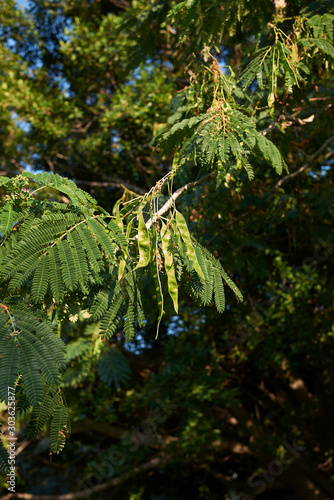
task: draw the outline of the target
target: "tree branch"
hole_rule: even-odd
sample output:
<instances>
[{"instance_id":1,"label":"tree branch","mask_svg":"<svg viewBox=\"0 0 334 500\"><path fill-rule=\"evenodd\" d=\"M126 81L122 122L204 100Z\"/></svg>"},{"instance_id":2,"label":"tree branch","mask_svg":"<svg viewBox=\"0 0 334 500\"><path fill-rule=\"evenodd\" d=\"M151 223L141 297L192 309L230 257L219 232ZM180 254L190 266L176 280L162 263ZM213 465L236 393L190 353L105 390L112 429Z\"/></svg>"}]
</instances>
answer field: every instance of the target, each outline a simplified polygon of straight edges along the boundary
<instances>
[{"instance_id":1,"label":"tree branch","mask_svg":"<svg viewBox=\"0 0 334 500\"><path fill-rule=\"evenodd\" d=\"M12 500L16 499L31 500L73 500L86 497L88 496L121 484L128 479L144 471L161 466L167 462L169 458L168 456L158 456L141 465L132 468L130 472L125 473L106 482L77 492L57 495L38 495L26 493L11 493L2 497L3 500Z\"/></svg>"},{"instance_id":2,"label":"tree branch","mask_svg":"<svg viewBox=\"0 0 334 500\"><path fill-rule=\"evenodd\" d=\"M273 130L276 126L281 116L283 118L284 122L283 121L284 128L295 124L296 125L303 126L313 122L320 114L329 109L334 105L331 103L324 106L317 111L311 115L303 119L296 116L288 116L282 113L286 102L286 100L284 100L280 109L268 127L261 132L265 136Z\"/></svg>"},{"instance_id":3,"label":"tree branch","mask_svg":"<svg viewBox=\"0 0 334 500\"><path fill-rule=\"evenodd\" d=\"M128 1L122 0L109 0L110 2L111 3L117 7L122 9L126 9L130 7L130 3Z\"/></svg>"},{"instance_id":4,"label":"tree branch","mask_svg":"<svg viewBox=\"0 0 334 500\"><path fill-rule=\"evenodd\" d=\"M164 447L172 441L177 441L178 439L172 436L163 436L155 432L150 434L114 425L104 422L98 422L92 419L86 418L76 426L72 427L71 434L77 434L82 432L87 433L89 430L107 435L115 439L123 439L127 434L129 440L136 444L145 445L156 449L159 443Z\"/></svg>"},{"instance_id":5,"label":"tree branch","mask_svg":"<svg viewBox=\"0 0 334 500\"><path fill-rule=\"evenodd\" d=\"M333 107L333 103L331 103L324 106L320 109L311 115L303 119L296 116L287 116L283 115L284 121L285 119L284 126L289 126L294 124L298 125L303 126L309 123L311 123L322 113Z\"/></svg>"},{"instance_id":6,"label":"tree branch","mask_svg":"<svg viewBox=\"0 0 334 500\"><path fill-rule=\"evenodd\" d=\"M171 196L167 201L146 223L146 227L149 229L152 225L152 224L156 222L160 216L167 212L173 205L176 199L182 194L186 191L191 189L211 179L215 178L217 174L217 170L216 170L208 174L197 180L192 182L185 185L180 188L174 193Z\"/></svg>"},{"instance_id":7,"label":"tree branch","mask_svg":"<svg viewBox=\"0 0 334 500\"><path fill-rule=\"evenodd\" d=\"M280 108L278 112L268 127L262 131L262 134L265 136L273 130L278 122L280 117L281 116L286 103L287 97L288 96L284 96L281 107Z\"/></svg>"},{"instance_id":8,"label":"tree branch","mask_svg":"<svg viewBox=\"0 0 334 500\"><path fill-rule=\"evenodd\" d=\"M332 136L314 153L304 165L294 172L282 178L278 181L274 187L273 191L275 191L281 187L281 185L295 177L306 170L325 148L334 140L334 136Z\"/></svg>"}]
</instances>

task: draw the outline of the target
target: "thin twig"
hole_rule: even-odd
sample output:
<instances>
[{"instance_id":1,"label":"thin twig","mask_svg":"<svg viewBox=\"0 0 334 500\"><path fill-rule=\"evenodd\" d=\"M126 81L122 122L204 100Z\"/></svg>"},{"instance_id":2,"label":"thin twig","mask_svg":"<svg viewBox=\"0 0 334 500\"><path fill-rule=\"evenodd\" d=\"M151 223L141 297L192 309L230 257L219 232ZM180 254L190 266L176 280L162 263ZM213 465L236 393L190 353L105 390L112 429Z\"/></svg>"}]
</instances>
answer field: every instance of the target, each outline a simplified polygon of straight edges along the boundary
<instances>
[{"instance_id":1,"label":"thin twig","mask_svg":"<svg viewBox=\"0 0 334 500\"><path fill-rule=\"evenodd\" d=\"M282 178L278 181L274 187L273 191L275 191L280 188L282 184L290 180L305 171L326 147L334 140L334 136L332 136L314 153L304 165L294 172Z\"/></svg>"}]
</instances>

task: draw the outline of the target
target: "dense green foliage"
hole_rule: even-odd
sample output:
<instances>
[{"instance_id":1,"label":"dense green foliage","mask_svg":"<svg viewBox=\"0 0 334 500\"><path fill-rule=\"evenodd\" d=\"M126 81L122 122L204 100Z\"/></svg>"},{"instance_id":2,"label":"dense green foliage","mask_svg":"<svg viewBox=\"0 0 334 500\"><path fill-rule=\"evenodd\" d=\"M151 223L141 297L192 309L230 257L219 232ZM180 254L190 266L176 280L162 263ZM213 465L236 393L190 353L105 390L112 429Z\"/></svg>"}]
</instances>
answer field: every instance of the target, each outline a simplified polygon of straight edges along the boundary
<instances>
[{"instance_id":1,"label":"dense green foliage","mask_svg":"<svg viewBox=\"0 0 334 500\"><path fill-rule=\"evenodd\" d=\"M50 448L58 464L66 463L70 474L56 487L31 489L25 468L18 468L24 492L56 494L73 492L73 498L107 496L111 487L119 499L163 498L250 499L265 491L272 499L276 488L297 499L324 499L334 497L331 475L333 448L331 421L334 332L332 318L333 275L331 229L333 221L333 111L334 5L333 1L261 1L245 0L125 1L30 0L28 11L19 10L13 0L5 0L0 7L0 135L2 140L0 230L0 394L5 427L8 389L15 386L21 437L32 441L50 433ZM0 449L1 466L6 471L6 431Z\"/></svg>"}]
</instances>

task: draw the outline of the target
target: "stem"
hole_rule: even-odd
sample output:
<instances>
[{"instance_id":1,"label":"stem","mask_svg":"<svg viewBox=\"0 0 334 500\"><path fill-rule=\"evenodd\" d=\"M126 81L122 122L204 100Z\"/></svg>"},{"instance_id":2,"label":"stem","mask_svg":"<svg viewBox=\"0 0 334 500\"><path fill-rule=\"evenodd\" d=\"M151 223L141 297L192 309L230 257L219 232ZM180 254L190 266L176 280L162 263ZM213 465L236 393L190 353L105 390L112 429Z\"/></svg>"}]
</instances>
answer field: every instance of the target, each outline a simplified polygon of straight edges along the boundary
<instances>
[{"instance_id":1,"label":"stem","mask_svg":"<svg viewBox=\"0 0 334 500\"><path fill-rule=\"evenodd\" d=\"M48 186L41 186L40 188L36 189L36 190L31 192L30 195L31 196L40 190L45 188Z\"/></svg>"},{"instance_id":2,"label":"stem","mask_svg":"<svg viewBox=\"0 0 334 500\"><path fill-rule=\"evenodd\" d=\"M152 224L156 222L160 216L167 212L174 204L175 200L182 194L186 191L191 189L211 179L215 178L217 174L217 170L215 170L209 174L208 174L197 180L187 184L178 189L174 194L172 194L165 204L146 222L147 230L151 228Z\"/></svg>"},{"instance_id":3,"label":"stem","mask_svg":"<svg viewBox=\"0 0 334 500\"><path fill-rule=\"evenodd\" d=\"M306 170L312 163L321 152L334 140L334 136L332 136L314 153L304 165L294 172L284 177L278 181L274 187L274 191L275 191L280 188L282 184L288 181Z\"/></svg>"}]
</instances>

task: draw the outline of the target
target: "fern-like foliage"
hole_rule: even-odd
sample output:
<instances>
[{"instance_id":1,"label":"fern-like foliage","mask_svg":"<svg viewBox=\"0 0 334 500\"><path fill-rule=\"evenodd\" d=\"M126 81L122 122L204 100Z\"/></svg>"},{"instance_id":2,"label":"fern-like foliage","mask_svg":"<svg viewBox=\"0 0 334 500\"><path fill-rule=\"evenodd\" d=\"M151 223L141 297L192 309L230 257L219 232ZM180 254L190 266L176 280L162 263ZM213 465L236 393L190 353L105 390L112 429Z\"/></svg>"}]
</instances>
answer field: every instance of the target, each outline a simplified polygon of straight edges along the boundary
<instances>
[{"instance_id":1,"label":"fern-like foliage","mask_svg":"<svg viewBox=\"0 0 334 500\"><path fill-rule=\"evenodd\" d=\"M295 21L295 26L298 26L299 36L295 37L293 33L286 35L275 24L271 25L274 40L273 44L259 49L255 58L245 67L240 76L238 83L243 90L255 84L267 97L267 102L273 114L275 98L278 88L287 93L292 93L295 86L300 86L305 80L305 76L310 73L307 59L314 56L319 51L327 61L334 57L333 30L334 15L329 12L323 12L324 6L320 3L312 2L310 6L303 9ZM312 53L312 46L317 50ZM318 7L320 13L315 13Z\"/></svg>"},{"instance_id":2,"label":"fern-like foliage","mask_svg":"<svg viewBox=\"0 0 334 500\"><path fill-rule=\"evenodd\" d=\"M201 281L202 285L202 292L198 295L204 305L209 305L214 297L215 304L218 312L222 313L225 309L225 301L224 282L232 289L238 300L242 301L243 298L238 288L235 284L229 277L222 267L219 261L205 248L197 241L193 238L192 240L201 266L206 277L205 281Z\"/></svg>"},{"instance_id":3,"label":"fern-like foliage","mask_svg":"<svg viewBox=\"0 0 334 500\"><path fill-rule=\"evenodd\" d=\"M62 341L55 334L45 318L40 322L40 317L25 305L21 303L8 304L9 301L2 305L1 317L3 334L0 343L0 391L1 399L6 402L8 386L14 387L20 372L25 392L31 405L37 405L43 398L44 386L46 382L52 387L57 388L60 382L60 372L65 360L64 353L65 349Z\"/></svg>"},{"instance_id":4,"label":"fern-like foliage","mask_svg":"<svg viewBox=\"0 0 334 500\"><path fill-rule=\"evenodd\" d=\"M276 22L268 23L270 45L264 46L259 40L259 47L254 58L248 61L238 78L232 73L228 76L222 73L217 60L211 55L210 46L204 48L201 54L206 62L202 67L202 86L198 80L176 96L174 103L175 117L171 122L172 126L156 135L156 142L166 155L177 153L174 159L174 173L186 165L195 165L206 170L217 170L216 182L218 187L228 172L244 169L251 181L254 176L254 159L264 160L280 174L286 165L279 151L272 141L265 137L251 115L249 103L262 101L268 108L268 118L273 119L277 110L276 104L282 105L288 94L293 92L294 88L303 85L309 72L309 59L313 57L322 57L327 64L333 64L334 53L333 34L333 14L326 11L320 1L317 12L316 2L312 2L312 7L304 9L301 15L296 17L294 30L286 34ZM210 9L207 5L205 12L201 7L206 2L196 1L192 2L184 1L171 8L169 15L175 23L181 23L183 31L189 29L194 11L200 11L204 17L215 11L215 1ZM229 6L224 6L222 29L231 12L248 11L245 2L238 2L238 9L235 2L229 2ZM222 13L216 13L216 19L220 18ZM250 89L253 95L245 96Z\"/></svg>"},{"instance_id":5,"label":"fern-like foliage","mask_svg":"<svg viewBox=\"0 0 334 500\"><path fill-rule=\"evenodd\" d=\"M69 343L66 347L66 362L69 362L76 358L81 358L84 354L88 352L90 347L91 343L88 339L80 338L75 341Z\"/></svg>"},{"instance_id":6,"label":"fern-like foliage","mask_svg":"<svg viewBox=\"0 0 334 500\"><path fill-rule=\"evenodd\" d=\"M126 386L130 378L131 371L125 357L121 353L121 352L114 348L110 348L103 357L100 362L98 366L98 372L101 379L104 383L110 386L114 386L118 390L122 385Z\"/></svg>"},{"instance_id":7,"label":"fern-like foliage","mask_svg":"<svg viewBox=\"0 0 334 500\"><path fill-rule=\"evenodd\" d=\"M25 429L24 433L27 438L32 438L36 436L50 420L56 409L62 402L62 397L60 391L54 391L49 389L51 388L46 386L44 394L42 399L39 404L35 406L29 423Z\"/></svg>"},{"instance_id":8,"label":"fern-like foliage","mask_svg":"<svg viewBox=\"0 0 334 500\"><path fill-rule=\"evenodd\" d=\"M232 107L226 101L218 100L207 112L175 124L170 130L161 133L157 138L157 142L166 154L170 154L175 146L179 146L178 157L180 167L186 162L193 162L200 167L208 170L217 169L217 186L221 183L227 171L245 169L250 180L254 178L252 163L254 157L263 157L275 169L277 173L281 174L285 163L277 147L257 130L256 125L252 118Z\"/></svg>"},{"instance_id":9,"label":"fern-like foliage","mask_svg":"<svg viewBox=\"0 0 334 500\"><path fill-rule=\"evenodd\" d=\"M56 302L60 302L64 296L65 290L63 279L62 280L61 264L57 248L55 247L50 247L48 253L49 257L48 274L48 278L50 289L51 294Z\"/></svg>"},{"instance_id":10,"label":"fern-like foliage","mask_svg":"<svg viewBox=\"0 0 334 500\"><path fill-rule=\"evenodd\" d=\"M8 387L14 387L19 373L19 350L14 338L9 338L1 341L0 346L0 354L2 357L0 363L0 378L1 382L0 393L1 400L7 402L8 392ZM7 335L11 335L8 332Z\"/></svg>"},{"instance_id":11,"label":"fern-like foliage","mask_svg":"<svg viewBox=\"0 0 334 500\"><path fill-rule=\"evenodd\" d=\"M0 440L0 470L4 475L8 473L10 469L9 462L8 464L9 457L8 452L3 443L1 439ZM1 437L1 432L2 422L0 422L0 435Z\"/></svg>"},{"instance_id":12,"label":"fern-like foliage","mask_svg":"<svg viewBox=\"0 0 334 500\"><path fill-rule=\"evenodd\" d=\"M178 307L178 285L191 275L192 292L202 304L209 305L214 295L218 311L224 310L224 292L222 280L231 285L238 297L240 293L211 254L192 240L185 220L179 212L171 211L167 225L154 223L149 229L145 226L143 210L147 199L128 205L112 216L99 208L91 197L76 187L73 182L53 174L34 174L27 173L12 180L1 178L1 183L13 193L10 204L0 207L1 234L0 239L0 284L3 295L0 305L0 399L7 402L8 387L17 387L17 407L24 412L32 408L31 419L25 430L27 437L33 437L47 425L51 424L51 450L58 453L63 448L69 427L68 414L61 387L81 382L88 373L89 366L96 367L102 381L117 388L129 382L130 371L124 356L116 349L102 350L103 356L99 363L88 339L80 339L65 345L55 330L61 335L61 323L64 318L75 320L78 310L85 310L92 321L98 322L100 338L110 339L117 329L124 331L126 342L146 323L140 287L143 269L150 262L159 297L158 304L162 318L164 288L168 291L176 311ZM198 143L213 163L218 155L233 155L241 161L242 153L231 131L225 134L221 129L214 139L216 149L202 135ZM190 122L201 131L224 119L222 110L217 108L208 122L202 116ZM50 188L57 190L70 199L70 203L62 204L51 198L40 197L41 190ZM140 214L138 226L133 218L127 228L124 222L131 210ZM71 380L62 376L67 362ZM221 146L219 141L223 142L224 152L218 151ZM151 199L155 196L152 190Z\"/></svg>"},{"instance_id":13,"label":"fern-like foliage","mask_svg":"<svg viewBox=\"0 0 334 500\"><path fill-rule=\"evenodd\" d=\"M13 203L7 203L2 212L0 223L0 231L1 237L5 237L11 230L13 225L14 219L15 210L14 205Z\"/></svg>"},{"instance_id":14,"label":"fern-like foliage","mask_svg":"<svg viewBox=\"0 0 334 500\"><path fill-rule=\"evenodd\" d=\"M114 333L121 318L121 312L123 304L123 297L121 292L117 294L113 295L112 300L110 306L103 316L101 323L101 334L103 334L106 339L110 338Z\"/></svg>"},{"instance_id":15,"label":"fern-like foliage","mask_svg":"<svg viewBox=\"0 0 334 500\"><path fill-rule=\"evenodd\" d=\"M16 392L15 390L17 400L16 403L16 411L24 414L31 408L31 404L28 398L23 385L22 378L19 378L19 379L16 385Z\"/></svg>"},{"instance_id":16,"label":"fern-like foliage","mask_svg":"<svg viewBox=\"0 0 334 500\"><path fill-rule=\"evenodd\" d=\"M61 401L56 407L53 413L51 425L50 440L50 448L52 452L59 453L64 448L66 439L66 435L69 431L70 426L69 421L69 416L68 409Z\"/></svg>"},{"instance_id":17,"label":"fern-like foliage","mask_svg":"<svg viewBox=\"0 0 334 500\"><path fill-rule=\"evenodd\" d=\"M164 30L168 33L167 27L169 23L175 30L175 35L180 45L185 44L184 58L187 56L190 43L190 55L192 51L198 53L200 47L216 44L217 40L225 37L234 35L243 19L251 14L252 5L247 0L230 0L224 4L223 9L221 2L216 0L184 0L177 2L150 2L141 4L132 9L128 9L121 29L131 31L133 40L140 39L140 44L134 48L134 57L129 64L134 68L139 61L144 49L149 55L152 47L152 39L155 35L151 28L153 22L158 26L159 30ZM253 19L258 30L266 18L267 4L262 0Z\"/></svg>"},{"instance_id":18,"label":"fern-like foliage","mask_svg":"<svg viewBox=\"0 0 334 500\"><path fill-rule=\"evenodd\" d=\"M107 261L108 265L116 263L116 252L122 253L127 251L127 240L115 223L108 225L102 217L97 218L87 212L87 208L81 211L72 207L61 213L50 202L43 212L38 211L40 204L32 205L16 224L16 232L9 237L7 253L3 257L0 277L4 282L9 281L8 289L12 292L20 292L24 287L31 286L31 294L35 302L41 302L48 294L57 302L61 301L66 292L70 293L79 290L86 294L88 290L86 286L91 276L97 277L104 269ZM4 236L3 241L8 240Z\"/></svg>"},{"instance_id":19,"label":"fern-like foliage","mask_svg":"<svg viewBox=\"0 0 334 500\"><path fill-rule=\"evenodd\" d=\"M32 405L33 413L30 422L25 430L26 437L33 437L43 428L45 423L51 419L56 406L62 402L62 397L59 389L61 373L65 363L65 347L60 338L55 335L52 326L44 315L38 314L17 298L13 297L3 302L0 311L0 394L1 400L7 403L8 393L8 387L16 387L17 411L27 411ZM50 448L56 452L60 449L58 445Z\"/></svg>"}]
</instances>

